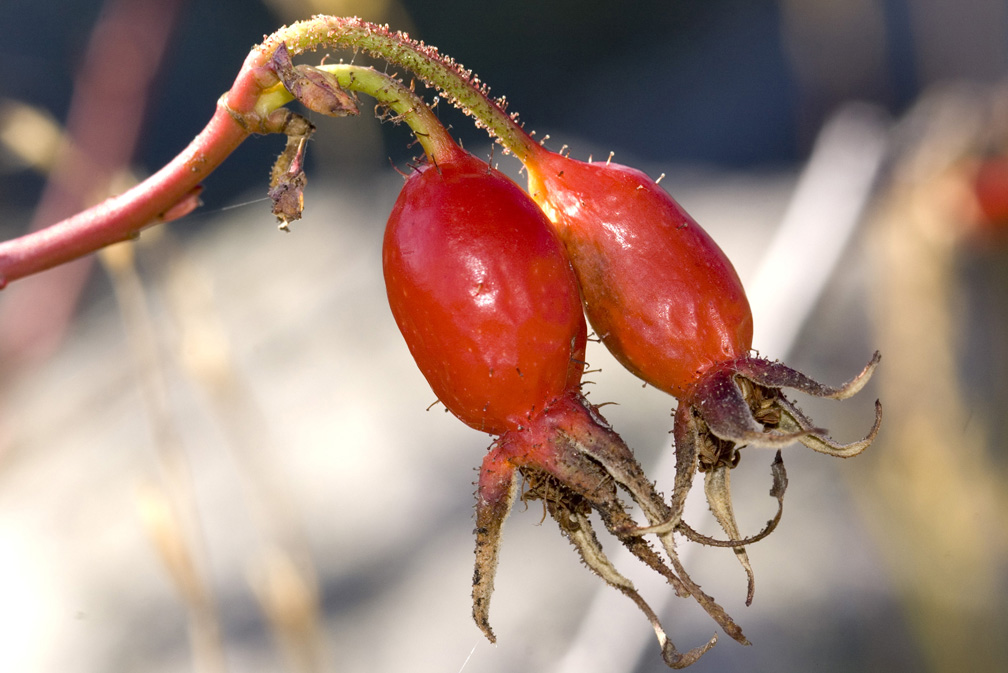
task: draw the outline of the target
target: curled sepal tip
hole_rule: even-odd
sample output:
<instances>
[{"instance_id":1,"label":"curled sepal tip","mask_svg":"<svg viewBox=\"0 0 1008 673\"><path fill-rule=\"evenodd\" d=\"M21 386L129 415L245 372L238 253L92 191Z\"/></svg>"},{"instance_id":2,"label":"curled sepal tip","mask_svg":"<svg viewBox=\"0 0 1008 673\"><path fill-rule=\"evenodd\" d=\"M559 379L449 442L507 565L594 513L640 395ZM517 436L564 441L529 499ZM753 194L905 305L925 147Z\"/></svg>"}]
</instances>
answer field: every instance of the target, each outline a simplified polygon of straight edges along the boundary
<instances>
[{"instance_id":1,"label":"curled sepal tip","mask_svg":"<svg viewBox=\"0 0 1008 673\"><path fill-rule=\"evenodd\" d=\"M871 359L859 374L845 384L835 387L820 383L800 372L781 363L757 358L744 358L735 362L733 367L738 375L758 385L773 389L788 388L794 389L816 397L839 400L850 398L861 390L868 382L881 360L881 352L875 351Z\"/></svg>"},{"instance_id":2,"label":"curled sepal tip","mask_svg":"<svg viewBox=\"0 0 1008 673\"><path fill-rule=\"evenodd\" d=\"M661 537L675 530L693 541L716 546L731 546L748 578L747 605L751 603L754 591L754 573L744 547L772 533L780 519L787 480L779 450L772 469L774 480L770 495L778 499L778 513L759 534L746 538L742 536L736 522L730 488L730 470L738 464L742 446L776 447L796 441L819 452L838 457L853 457L869 446L877 436L881 422L881 405L877 402L873 426L864 438L847 444L838 443L781 393L782 388L795 389L816 397L841 400L848 398L864 388L880 361L880 355L877 351L862 371L847 383L837 387L828 386L778 362L748 357L726 362L704 374L676 410L674 430L677 456L676 492L673 497L675 516L664 524L636 532L657 532ZM704 487L710 510L730 539L718 541L701 535L680 519L681 507L691 483L690 477L695 469L705 473Z\"/></svg>"},{"instance_id":3,"label":"curled sepal tip","mask_svg":"<svg viewBox=\"0 0 1008 673\"><path fill-rule=\"evenodd\" d=\"M790 401L782 399L780 405L782 411L781 426L785 428L794 428L802 432L802 436L797 440L807 447L824 454L842 458L848 458L858 455L873 443L881 427L882 409L880 401L876 400L875 405L875 419L872 427L864 438L845 444L839 443L823 432L811 428L811 424L801 411Z\"/></svg>"},{"instance_id":4,"label":"curled sepal tip","mask_svg":"<svg viewBox=\"0 0 1008 673\"><path fill-rule=\"evenodd\" d=\"M691 649L685 652L679 652L672 641L668 637L655 612L640 595L632 583L617 570L608 559L592 529L589 520L585 514L579 513L572 518L576 525L560 527L578 552L586 566L602 578L607 584L623 593L635 603L651 624L661 649L664 662L671 668L680 669L687 667L694 663L717 643L716 633L706 644ZM555 503L547 503L548 509L552 510Z\"/></svg>"},{"instance_id":5,"label":"curled sepal tip","mask_svg":"<svg viewBox=\"0 0 1008 673\"><path fill-rule=\"evenodd\" d=\"M498 562L502 528L516 497L519 482L517 469L507 462L497 451L491 450L484 459L477 484L475 564L472 583L473 617L477 625L491 643L497 642L489 622L489 609Z\"/></svg>"}]
</instances>

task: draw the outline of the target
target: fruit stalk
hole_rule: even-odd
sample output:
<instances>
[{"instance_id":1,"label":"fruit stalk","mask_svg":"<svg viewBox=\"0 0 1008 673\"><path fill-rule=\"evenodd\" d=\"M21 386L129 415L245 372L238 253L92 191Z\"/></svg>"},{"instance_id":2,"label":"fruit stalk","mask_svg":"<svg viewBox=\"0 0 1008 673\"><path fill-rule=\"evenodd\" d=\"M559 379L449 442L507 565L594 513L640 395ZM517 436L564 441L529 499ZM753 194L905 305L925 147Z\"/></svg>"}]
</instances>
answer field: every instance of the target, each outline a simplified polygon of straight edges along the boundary
<instances>
[{"instance_id":1,"label":"fruit stalk","mask_svg":"<svg viewBox=\"0 0 1008 673\"><path fill-rule=\"evenodd\" d=\"M334 77L342 89L369 95L395 115L393 121L406 123L429 159L439 164L457 151L455 142L431 110L421 98L401 81L372 68L347 64L324 64L314 68ZM265 92L265 96L276 96L275 103L282 106L295 98L280 84Z\"/></svg>"},{"instance_id":2,"label":"fruit stalk","mask_svg":"<svg viewBox=\"0 0 1008 673\"><path fill-rule=\"evenodd\" d=\"M355 18L328 16L317 16L276 31L250 54L250 62L261 65L266 63L279 44L284 43L293 55L324 47L360 50L381 58L391 64L406 68L426 83L439 89L457 107L471 116L477 125L485 129L499 140L503 146L523 162L537 144L522 128L515 115L506 112L506 99L493 99L485 85L471 72L449 57L441 54L437 48L412 39L407 34Z\"/></svg>"}]
</instances>

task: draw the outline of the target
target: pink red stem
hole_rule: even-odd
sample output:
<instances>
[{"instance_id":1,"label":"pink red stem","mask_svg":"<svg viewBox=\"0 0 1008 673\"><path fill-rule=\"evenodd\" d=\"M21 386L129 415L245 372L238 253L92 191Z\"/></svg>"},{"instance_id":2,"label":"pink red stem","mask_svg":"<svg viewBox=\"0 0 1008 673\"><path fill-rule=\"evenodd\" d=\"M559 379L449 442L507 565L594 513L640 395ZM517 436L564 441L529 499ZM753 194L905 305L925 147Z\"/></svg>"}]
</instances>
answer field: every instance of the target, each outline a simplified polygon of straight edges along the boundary
<instances>
[{"instance_id":1,"label":"pink red stem","mask_svg":"<svg viewBox=\"0 0 1008 673\"><path fill-rule=\"evenodd\" d=\"M45 270L92 252L102 247L138 236L141 229L158 221L164 213L190 196L202 180L220 164L249 134L230 114L225 108L219 105L208 125L183 152L151 177L124 193L51 226L0 244L0 288L13 280Z\"/></svg>"}]
</instances>

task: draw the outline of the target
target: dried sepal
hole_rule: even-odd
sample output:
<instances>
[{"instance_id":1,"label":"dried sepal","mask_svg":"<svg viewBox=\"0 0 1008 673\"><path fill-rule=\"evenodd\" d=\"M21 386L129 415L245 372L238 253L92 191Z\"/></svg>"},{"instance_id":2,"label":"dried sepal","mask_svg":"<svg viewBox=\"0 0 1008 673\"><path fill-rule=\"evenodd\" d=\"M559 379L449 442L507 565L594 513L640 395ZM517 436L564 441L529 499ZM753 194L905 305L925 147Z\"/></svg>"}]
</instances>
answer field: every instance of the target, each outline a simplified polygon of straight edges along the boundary
<instances>
[{"instance_id":1,"label":"dried sepal","mask_svg":"<svg viewBox=\"0 0 1008 673\"><path fill-rule=\"evenodd\" d=\"M601 546L587 516L581 512L574 515L577 525L566 527L561 524L561 530L578 552L586 566L598 575L610 586L620 591L635 603L651 624L661 649L664 662L671 668L678 669L687 667L694 663L717 643L716 634L705 644L680 653L666 633L654 611L640 595L630 580L626 578L612 565ZM559 515L553 511L558 506L554 503L548 503L550 512L556 519Z\"/></svg>"},{"instance_id":2,"label":"dried sepal","mask_svg":"<svg viewBox=\"0 0 1008 673\"><path fill-rule=\"evenodd\" d=\"M744 644L749 644L739 627L726 612L689 577L677 555L673 531L658 536L665 558L644 539L619 494L624 491L641 509L651 525L673 519L673 512L646 476L627 446L583 397L577 396L558 401L532 428L505 433L492 448L482 465L477 495L477 547L474 580L474 619L490 640L494 637L489 625L488 612L498 554L501 526L514 499L515 467L525 486L523 501L540 500L577 551L584 563L607 583L633 600L652 624L667 664L678 669L694 662L715 643L717 638L681 654L669 639L652 609L604 554L588 516L595 511L607 529L639 560L665 578L679 596L695 599L729 636Z\"/></svg>"},{"instance_id":3,"label":"dried sepal","mask_svg":"<svg viewBox=\"0 0 1008 673\"><path fill-rule=\"evenodd\" d=\"M735 517L730 490L730 473L731 467L722 465L705 473L704 488L710 511L730 539L736 540L742 537ZM746 600L746 606L751 605L754 593L755 581L753 570L744 546L734 546L733 550L747 577L748 586Z\"/></svg>"},{"instance_id":4,"label":"dried sepal","mask_svg":"<svg viewBox=\"0 0 1008 673\"><path fill-rule=\"evenodd\" d=\"M798 441L807 447L819 452L836 457L849 458L858 455L873 443L881 427L882 413L881 402L875 401L875 419L872 427L864 438L847 444L838 443L825 433L808 429ZM783 426L803 429L811 424L798 407L788 400L781 400L780 407L783 412L781 422Z\"/></svg>"},{"instance_id":5,"label":"dried sepal","mask_svg":"<svg viewBox=\"0 0 1008 673\"><path fill-rule=\"evenodd\" d=\"M477 484L475 565L472 584L473 616L475 622L490 642L497 642L489 622L489 608L499 556L502 527L514 503L518 489L518 472L512 465L502 460L492 448L484 459Z\"/></svg>"},{"instance_id":6,"label":"dried sepal","mask_svg":"<svg viewBox=\"0 0 1008 673\"><path fill-rule=\"evenodd\" d=\"M289 231L289 223L301 219L304 207L304 189L307 179L304 169L304 153L308 135L300 136L290 135L287 139L286 147L275 163L271 172L270 188L268 194L273 203L272 211L279 221L279 228L284 231Z\"/></svg>"},{"instance_id":7,"label":"dried sepal","mask_svg":"<svg viewBox=\"0 0 1008 673\"><path fill-rule=\"evenodd\" d=\"M625 512L614 491L611 500L593 502L593 506L609 529L632 554L664 576L680 596L691 596L730 637L744 644L749 644L741 629L721 606L702 590L689 576L679 559L673 534L675 527L668 522L677 521L681 513L674 515L672 510L650 482L626 445L616 433L596 423L587 432L579 431L575 438L576 453L586 455L602 467L602 474L611 476L640 508L651 525L662 527L658 538L672 568L667 567L642 539L642 531L657 530L638 527Z\"/></svg>"},{"instance_id":8,"label":"dried sepal","mask_svg":"<svg viewBox=\"0 0 1008 673\"><path fill-rule=\"evenodd\" d=\"M699 447L701 440L698 424L695 417L695 411L688 405L682 404L676 409L673 430L673 443L676 454L676 473L669 508L670 516L657 524L638 528L633 534L642 535L655 534L660 535L672 532L679 528L687 497L692 486L694 477L699 467Z\"/></svg>"},{"instance_id":9,"label":"dried sepal","mask_svg":"<svg viewBox=\"0 0 1008 673\"><path fill-rule=\"evenodd\" d=\"M602 548L588 517L589 512L576 505L582 498L561 486L561 491L536 494L545 500L547 511L557 522L562 533L576 549L584 564L610 586L630 598L647 618L655 633L666 665L676 669L684 668L694 663L717 642L716 634L705 644L680 653L663 628L657 615L636 589L630 580L623 576L610 561ZM600 512L608 528L612 529L611 521L615 520L620 523L623 517L629 519L621 509L604 506ZM648 546L639 537L630 541L638 557L640 548ZM663 575L675 574L658 561ZM653 552L647 555L651 567L658 558ZM541 485L545 481L533 477L530 482ZM617 511L624 515L612 517Z\"/></svg>"},{"instance_id":10,"label":"dried sepal","mask_svg":"<svg viewBox=\"0 0 1008 673\"><path fill-rule=\"evenodd\" d=\"M748 583L746 605L751 605L754 596L755 578L745 547L766 537L777 527L783 512L783 498L787 484L787 478L780 450L778 450L771 468L773 479L770 495L778 500L778 509L775 515L759 533L749 537L743 537L738 527L734 512L730 491L730 466L723 465L706 472L704 486L709 508L730 539L722 541L698 534L684 523L679 529L688 539L709 546L732 547L747 576Z\"/></svg>"},{"instance_id":11,"label":"dried sepal","mask_svg":"<svg viewBox=\"0 0 1008 673\"><path fill-rule=\"evenodd\" d=\"M848 399L860 391L868 382L881 360L881 355L877 350L868 363L858 375L843 385L834 387L820 383L804 374L781 363L758 358L745 358L733 363L733 369L739 375L758 385L773 389L790 388L817 397L838 400Z\"/></svg>"},{"instance_id":12,"label":"dried sepal","mask_svg":"<svg viewBox=\"0 0 1008 673\"><path fill-rule=\"evenodd\" d=\"M740 380L733 363L708 374L700 381L688 399L689 404L694 407L709 431L716 437L738 446L746 445L776 448L788 445L799 439L806 431L780 432L757 419L755 409L764 413L772 408L777 395L772 391L747 385L745 380Z\"/></svg>"},{"instance_id":13,"label":"dried sepal","mask_svg":"<svg viewBox=\"0 0 1008 673\"><path fill-rule=\"evenodd\" d=\"M723 364L703 375L676 411L674 433L677 455L676 490L672 498L675 515L663 523L636 530L636 534L657 533L663 537L676 530L695 542L733 548L748 578L747 605L751 603L754 592L754 575L745 546L765 537L774 530L781 517L787 481L779 449L772 469L774 480L770 495L778 499L778 514L755 536L744 538L738 529L730 489L730 470L737 466L743 446L778 447L796 441L819 452L838 457L856 456L874 441L881 425L881 406L877 401L875 420L870 432L862 439L848 444L839 444L781 393L781 388L791 388L817 397L840 400L849 398L865 386L881 359L877 351L862 371L847 383L837 387L824 385L797 371L780 363L757 358L743 358ZM692 475L698 470L705 473L705 493L711 512L730 539L721 542L700 535L681 519L681 511L692 482Z\"/></svg>"},{"instance_id":14,"label":"dried sepal","mask_svg":"<svg viewBox=\"0 0 1008 673\"><path fill-rule=\"evenodd\" d=\"M307 65L294 65L285 43L281 42L274 52L270 63L277 76L291 95L312 111L332 117L340 117L360 114L356 98L340 86L337 77L323 70Z\"/></svg>"},{"instance_id":15,"label":"dried sepal","mask_svg":"<svg viewBox=\"0 0 1008 673\"><path fill-rule=\"evenodd\" d=\"M688 404L680 404L674 413L673 437L676 456L676 470L674 482L674 489L670 499L671 516L668 522L674 525L681 519L688 494L692 486L694 477L698 467L698 457L700 438L698 426L694 418L695 412Z\"/></svg>"},{"instance_id":16,"label":"dried sepal","mask_svg":"<svg viewBox=\"0 0 1008 673\"><path fill-rule=\"evenodd\" d=\"M669 510L623 440L606 425L599 424L597 412L581 397L584 410L590 410L590 415L576 416L576 424L556 426L550 450L554 453L550 460L537 462L551 478L551 483L562 485L568 495L566 501L571 504L574 495L591 510L596 511L606 527L634 556L664 577L680 597L689 596L687 587L643 538L630 532L638 530L637 524L629 515L616 487L622 488L649 518L663 519L669 517ZM531 470L527 466L522 472L528 476Z\"/></svg>"},{"instance_id":17,"label":"dried sepal","mask_svg":"<svg viewBox=\"0 0 1008 673\"><path fill-rule=\"evenodd\" d=\"M670 562L673 568L687 588L691 597L698 603L731 638L743 645L751 645L750 641L746 638L741 629L721 606L710 596L703 591L700 586L693 581L684 568L677 554L670 554ZM658 536L667 550L673 545L672 534L668 533Z\"/></svg>"},{"instance_id":18,"label":"dried sepal","mask_svg":"<svg viewBox=\"0 0 1008 673\"><path fill-rule=\"evenodd\" d=\"M762 530L755 534L743 538L731 539L718 539L700 533L683 521L681 521L675 530L689 540L709 547L744 547L760 541L774 531L782 518L783 510L783 498L788 482L780 450L778 450L771 466L773 480L769 495L778 500L778 509L773 518L769 520Z\"/></svg>"}]
</instances>

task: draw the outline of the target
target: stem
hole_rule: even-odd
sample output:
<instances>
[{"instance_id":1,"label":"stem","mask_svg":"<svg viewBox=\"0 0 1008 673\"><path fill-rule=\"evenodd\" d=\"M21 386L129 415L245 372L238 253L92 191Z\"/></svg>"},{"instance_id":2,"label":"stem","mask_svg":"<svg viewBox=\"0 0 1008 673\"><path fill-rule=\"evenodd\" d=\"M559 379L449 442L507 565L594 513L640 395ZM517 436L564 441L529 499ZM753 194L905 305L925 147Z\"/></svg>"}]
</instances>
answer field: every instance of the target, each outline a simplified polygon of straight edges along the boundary
<instances>
[{"instance_id":1,"label":"stem","mask_svg":"<svg viewBox=\"0 0 1008 673\"><path fill-rule=\"evenodd\" d=\"M191 196L201 181L250 135L223 107L219 106L206 127L183 152L151 177L126 192L51 226L0 244L0 289L13 280L48 269L117 242L137 237L143 228L157 222L162 215Z\"/></svg>"},{"instance_id":2,"label":"stem","mask_svg":"<svg viewBox=\"0 0 1008 673\"><path fill-rule=\"evenodd\" d=\"M477 125L484 128L522 162L539 149L539 145L526 133L517 120L517 115L506 113L506 99L492 99L486 86L471 72L433 47L414 40L401 31L393 32L387 28L356 18L317 16L281 29L266 39L250 56L259 65L264 65L282 41L293 55L324 47L335 47L363 51L409 70L425 82L441 90L453 104L471 116Z\"/></svg>"},{"instance_id":3,"label":"stem","mask_svg":"<svg viewBox=\"0 0 1008 673\"><path fill-rule=\"evenodd\" d=\"M218 102L214 114L208 124L181 153L156 173L124 193L110 198L88 209L48 227L0 244L0 290L11 281L60 265L111 244L137 237L143 228L174 217L191 209L199 190L199 183L214 170L253 132L264 132L257 104L263 91L277 83L276 74L258 65L254 50L246 59L232 87Z\"/></svg>"}]
</instances>

